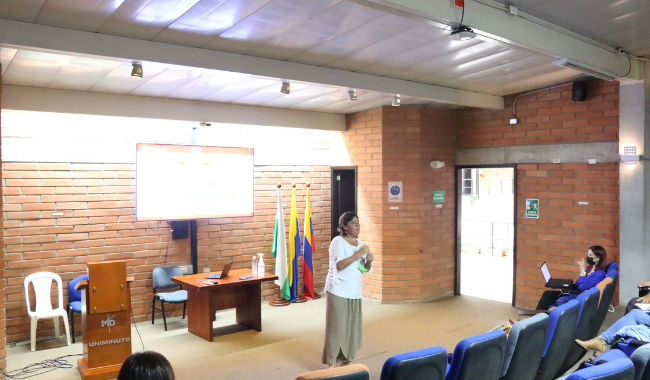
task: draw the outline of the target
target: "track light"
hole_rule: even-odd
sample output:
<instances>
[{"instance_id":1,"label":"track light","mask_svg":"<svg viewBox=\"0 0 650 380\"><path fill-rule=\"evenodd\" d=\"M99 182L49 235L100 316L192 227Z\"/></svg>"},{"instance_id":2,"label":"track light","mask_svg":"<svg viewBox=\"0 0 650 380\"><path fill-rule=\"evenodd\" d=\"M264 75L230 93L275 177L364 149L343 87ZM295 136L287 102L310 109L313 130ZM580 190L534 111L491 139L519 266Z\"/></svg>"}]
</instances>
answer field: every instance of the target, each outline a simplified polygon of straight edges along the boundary
<instances>
[{"instance_id":1,"label":"track light","mask_svg":"<svg viewBox=\"0 0 650 380\"><path fill-rule=\"evenodd\" d=\"M289 94L290 92L290 84L288 80L284 80L282 81L281 92L285 94Z\"/></svg>"},{"instance_id":2,"label":"track light","mask_svg":"<svg viewBox=\"0 0 650 380\"><path fill-rule=\"evenodd\" d=\"M356 90L352 89L349 89L348 92L348 99L349 101L353 101L357 100L357 95Z\"/></svg>"},{"instance_id":3,"label":"track light","mask_svg":"<svg viewBox=\"0 0 650 380\"><path fill-rule=\"evenodd\" d=\"M392 100L392 106L400 106L401 104L401 99L399 94L394 94Z\"/></svg>"},{"instance_id":4,"label":"track light","mask_svg":"<svg viewBox=\"0 0 650 380\"><path fill-rule=\"evenodd\" d=\"M570 60L566 58L559 58L552 61L554 65L572 69L592 76L598 78L611 81L616 79L616 74L609 72L593 67L587 65L579 62Z\"/></svg>"},{"instance_id":5,"label":"track light","mask_svg":"<svg viewBox=\"0 0 650 380\"><path fill-rule=\"evenodd\" d=\"M471 28L461 25L459 27L452 31L451 35L450 35L452 39L460 41L465 41L470 40L476 37L476 35Z\"/></svg>"},{"instance_id":6,"label":"track light","mask_svg":"<svg viewBox=\"0 0 650 380\"><path fill-rule=\"evenodd\" d=\"M142 63L140 62L132 62L132 69L131 76L134 77L143 78L143 70Z\"/></svg>"}]
</instances>

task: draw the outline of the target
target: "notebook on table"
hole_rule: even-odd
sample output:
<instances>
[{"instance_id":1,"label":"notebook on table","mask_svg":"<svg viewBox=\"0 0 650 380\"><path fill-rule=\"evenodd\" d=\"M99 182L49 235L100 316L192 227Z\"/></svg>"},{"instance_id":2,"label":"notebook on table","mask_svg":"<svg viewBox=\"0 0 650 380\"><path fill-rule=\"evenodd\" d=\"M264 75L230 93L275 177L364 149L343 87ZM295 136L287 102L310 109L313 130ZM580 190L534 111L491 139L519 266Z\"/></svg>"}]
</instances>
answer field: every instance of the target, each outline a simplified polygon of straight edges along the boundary
<instances>
[{"instance_id":1,"label":"notebook on table","mask_svg":"<svg viewBox=\"0 0 650 380\"><path fill-rule=\"evenodd\" d=\"M573 284L573 280L569 279L553 278L551 274L545 261L540 268L546 282L545 287L554 288L569 288Z\"/></svg>"},{"instance_id":2,"label":"notebook on table","mask_svg":"<svg viewBox=\"0 0 650 380\"><path fill-rule=\"evenodd\" d=\"M227 276L234 261L228 261L224 266L221 272L219 273L214 273L206 276L205 278L208 279L219 279Z\"/></svg>"}]
</instances>

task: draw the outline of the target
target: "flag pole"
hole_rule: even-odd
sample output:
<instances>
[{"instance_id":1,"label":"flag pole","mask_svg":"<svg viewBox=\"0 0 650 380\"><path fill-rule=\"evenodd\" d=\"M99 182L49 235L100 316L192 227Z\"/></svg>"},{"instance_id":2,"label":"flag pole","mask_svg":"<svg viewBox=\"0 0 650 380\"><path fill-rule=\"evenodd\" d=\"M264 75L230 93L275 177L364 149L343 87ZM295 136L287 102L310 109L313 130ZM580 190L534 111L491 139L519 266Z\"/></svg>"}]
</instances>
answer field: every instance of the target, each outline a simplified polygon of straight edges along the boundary
<instances>
[{"instance_id":1,"label":"flag pole","mask_svg":"<svg viewBox=\"0 0 650 380\"><path fill-rule=\"evenodd\" d=\"M307 301L307 299L304 295L302 289L300 286L299 270L296 270L298 276L296 283L296 297L295 301L292 302L297 303L303 303ZM296 189L296 183L292 183L292 189ZM297 227L299 226L297 219L295 222ZM301 241L300 236L298 236L298 240ZM297 264L297 260L296 260L296 266ZM299 235L299 230L298 233ZM304 256L303 259L304 261ZM304 271L303 274L304 276Z\"/></svg>"},{"instance_id":2,"label":"flag pole","mask_svg":"<svg viewBox=\"0 0 650 380\"><path fill-rule=\"evenodd\" d=\"M286 306L290 305L290 302L281 297L281 289L279 285L276 285L280 295L279 297L269 302L269 305L274 306ZM277 185L278 191L279 192L282 186L279 182ZM282 220L281 223L284 223L284 220ZM275 247L271 248L275 250ZM277 265L277 259L276 261L276 267ZM274 293L275 295L275 291L274 289ZM281 205L278 206L281 207Z\"/></svg>"},{"instance_id":3,"label":"flag pole","mask_svg":"<svg viewBox=\"0 0 650 380\"><path fill-rule=\"evenodd\" d=\"M302 303L307 302L308 299L304 296L303 288L304 286L304 268L303 271L303 287L300 286L300 281L298 281L297 292L297 297L296 301L293 302L297 303ZM296 185L294 182L292 185L293 189L294 187L295 189ZM304 267L304 253L303 256L303 269ZM305 186L310 187L310 183ZM306 230L305 232L302 233L306 233Z\"/></svg>"},{"instance_id":4,"label":"flag pole","mask_svg":"<svg viewBox=\"0 0 650 380\"><path fill-rule=\"evenodd\" d=\"M313 291L313 299L317 299L321 298L321 295L314 290ZM307 189L308 193L311 184L309 183L306 184ZM315 247L312 247L312 255L313 255L315 251ZM304 285L304 271L303 273L303 287ZM313 262L313 256L312 258L312 264ZM311 211L310 213L310 218L311 216ZM304 254L303 256L303 261L304 259ZM313 283L312 286L313 288ZM313 239L313 236L312 237Z\"/></svg>"}]
</instances>

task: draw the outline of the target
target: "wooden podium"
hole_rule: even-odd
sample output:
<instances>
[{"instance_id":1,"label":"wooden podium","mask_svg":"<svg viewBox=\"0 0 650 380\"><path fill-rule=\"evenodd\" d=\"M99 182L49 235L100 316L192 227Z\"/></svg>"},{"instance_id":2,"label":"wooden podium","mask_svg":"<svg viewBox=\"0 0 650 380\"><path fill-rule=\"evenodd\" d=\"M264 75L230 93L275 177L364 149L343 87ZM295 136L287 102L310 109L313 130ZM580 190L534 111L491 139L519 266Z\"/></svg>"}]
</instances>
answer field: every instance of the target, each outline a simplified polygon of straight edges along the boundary
<instances>
[{"instance_id":1,"label":"wooden podium","mask_svg":"<svg viewBox=\"0 0 650 380\"><path fill-rule=\"evenodd\" d=\"M83 345L83 359L78 359L78 368L83 380L105 380L117 377L123 363L131 355L131 334L130 315L131 311L130 292L126 274L126 261L108 261L87 264L89 277L88 281L81 281L77 284L76 289L81 289Z\"/></svg>"}]
</instances>

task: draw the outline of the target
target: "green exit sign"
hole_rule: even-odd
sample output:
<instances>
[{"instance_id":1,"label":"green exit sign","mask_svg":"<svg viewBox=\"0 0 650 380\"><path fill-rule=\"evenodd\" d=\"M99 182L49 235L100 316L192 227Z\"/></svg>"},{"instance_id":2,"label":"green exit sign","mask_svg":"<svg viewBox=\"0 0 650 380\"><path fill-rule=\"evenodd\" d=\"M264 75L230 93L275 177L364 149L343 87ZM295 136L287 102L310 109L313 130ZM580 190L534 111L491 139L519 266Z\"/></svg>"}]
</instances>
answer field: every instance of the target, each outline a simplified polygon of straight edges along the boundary
<instances>
[{"instance_id":1,"label":"green exit sign","mask_svg":"<svg viewBox=\"0 0 650 380\"><path fill-rule=\"evenodd\" d=\"M433 191L433 203L444 203L445 199L445 191L443 190L435 190L437 191Z\"/></svg>"}]
</instances>

